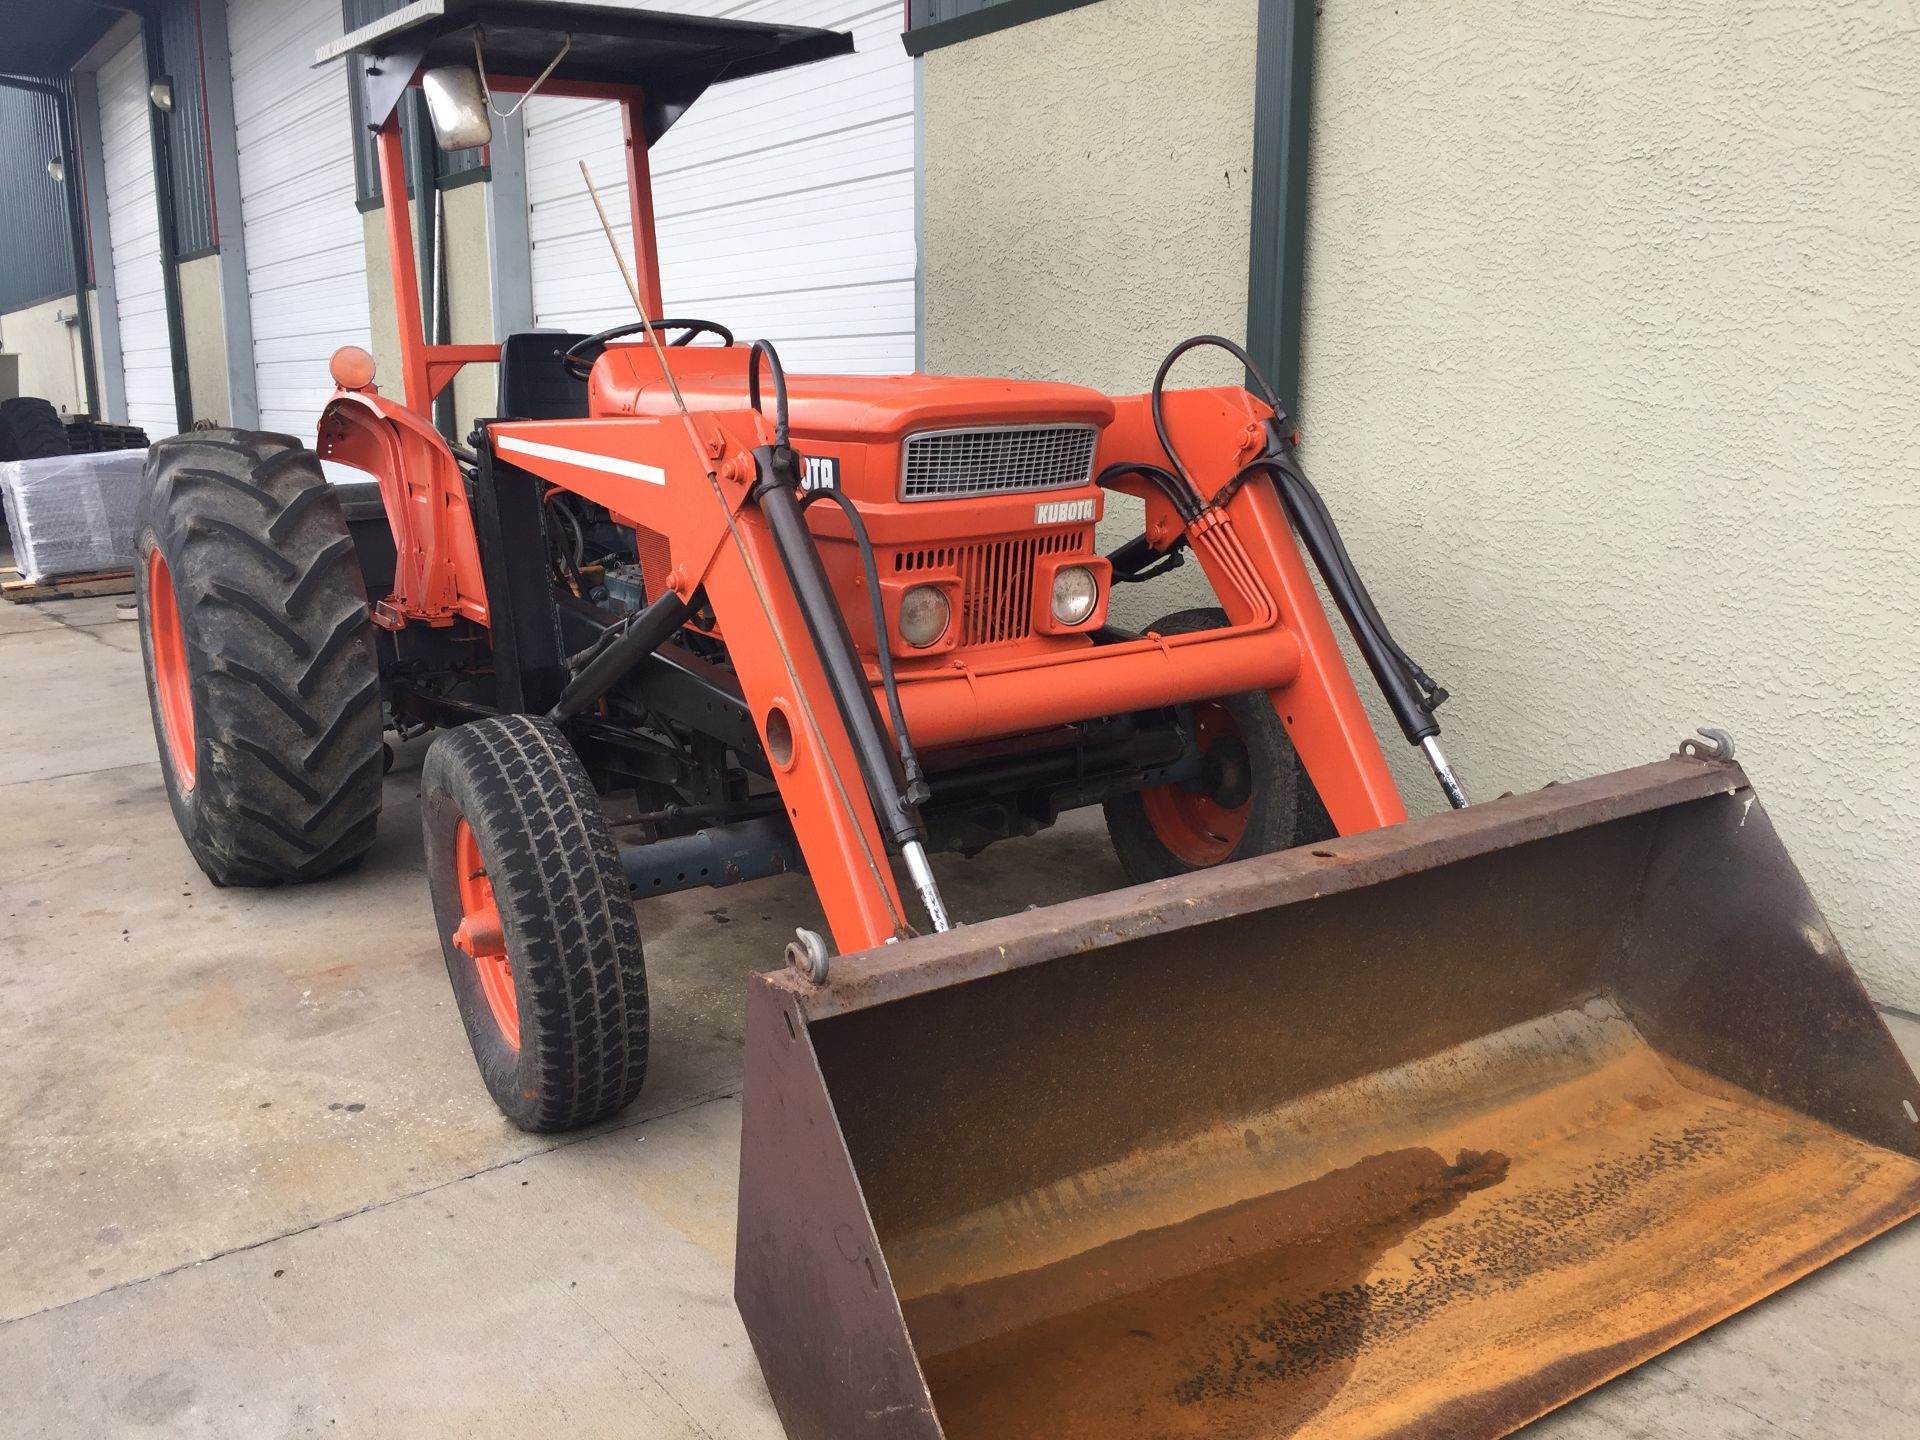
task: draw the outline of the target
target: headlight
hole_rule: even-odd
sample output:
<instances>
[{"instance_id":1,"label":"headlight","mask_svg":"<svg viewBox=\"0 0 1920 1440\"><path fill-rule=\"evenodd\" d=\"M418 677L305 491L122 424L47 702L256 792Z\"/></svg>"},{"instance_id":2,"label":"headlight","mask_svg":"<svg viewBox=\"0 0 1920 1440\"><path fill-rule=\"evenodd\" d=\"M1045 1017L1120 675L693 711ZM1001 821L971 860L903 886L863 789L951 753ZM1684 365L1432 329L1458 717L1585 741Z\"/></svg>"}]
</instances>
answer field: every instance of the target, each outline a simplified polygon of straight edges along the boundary
<instances>
[{"instance_id":1,"label":"headlight","mask_svg":"<svg viewBox=\"0 0 1920 1440\"><path fill-rule=\"evenodd\" d=\"M899 610L898 627L901 638L912 648L927 648L939 642L949 628L951 607L945 592L937 585L920 585L907 590L902 597Z\"/></svg>"},{"instance_id":2,"label":"headlight","mask_svg":"<svg viewBox=\"0 0 1920 1440\"><path fill-rule=\"evenodd\" d=\"M1054 620L1064 626L1076 626L1085 621L1096 609L1099 594L1098 583L1091 570L1078 566L1068 566L1057 571L1053 581L1051 607Z\"/></svg>"}]
</instances>

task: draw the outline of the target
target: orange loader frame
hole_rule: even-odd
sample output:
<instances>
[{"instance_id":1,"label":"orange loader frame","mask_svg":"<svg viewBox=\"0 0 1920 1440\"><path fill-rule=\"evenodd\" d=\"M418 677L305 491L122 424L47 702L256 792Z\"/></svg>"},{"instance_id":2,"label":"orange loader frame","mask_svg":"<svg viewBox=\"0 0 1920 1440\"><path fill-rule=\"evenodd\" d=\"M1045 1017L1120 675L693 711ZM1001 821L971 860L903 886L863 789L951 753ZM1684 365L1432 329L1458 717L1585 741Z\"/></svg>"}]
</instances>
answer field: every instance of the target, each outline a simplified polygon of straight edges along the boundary
<instances>
[{"instance_id":1,"label":"orange loader frame","mask_svg":"<svg viewBox=\"0 0 1920 1440\"><path fill-rule=\"evenodd\" d=\"M747 402L747 368L741 348L675 348L673 362L637 346L609 348L593 373L594 419L482 422L491 450L544 481L664 536L672 561L663 586L688 603L705 593L776 775L783 803L840 950L852 952L914 932L873 808L859 793L857 757L818 656L799 642L807 623L753 495L776 426ZM1230 622L1224 631L1143 637L1117 644L1052 643L899 665L899 704L915 744L925 751L1249 690L1267 691L1335 826L1344 834L1403 821L1407 814L1274 488L1231 482L1266 443L1274 411L1240 388L1167 392L1164 413L1207 509L1189 523L1153 485L1123 477L1109 486L1145 500L1148 542L1158 551L1190 543ZM461 464L429 418L433 402L465 365L499 361L500 346L426 343L398 113L378 130L377 145L400 346L402 400L381 394L363 355L335 357L336 390L319 425L319 453L377 477L397 552L392 594L373 605L376 622L388 631L494 621ZM663 307L641 89L553 78L539 87L544 95L613 100L622 110L638 289L651 315ZM1096 470L1127 460L1174 463L1158 436L1148 395L1093 400L1100 433ZM1057 416L1008 409L1006 381L940 381L942 411L1016 426ZM876 504L867 515L878 546L911 544L942 518L910 505ZM803 406L858 412L862 383L794 379ZM684 411L661 402L660 379L676 392L713 397ZM1090 391L1039 387L1034 400L1089 403ZM526 93L536 83L525 77L487 77L495 93ZM1009 526L1032 507L1030 493L1008 508ZM838 515L813 520L817 534L832 534Z\"/></svg>"}]
</instances>

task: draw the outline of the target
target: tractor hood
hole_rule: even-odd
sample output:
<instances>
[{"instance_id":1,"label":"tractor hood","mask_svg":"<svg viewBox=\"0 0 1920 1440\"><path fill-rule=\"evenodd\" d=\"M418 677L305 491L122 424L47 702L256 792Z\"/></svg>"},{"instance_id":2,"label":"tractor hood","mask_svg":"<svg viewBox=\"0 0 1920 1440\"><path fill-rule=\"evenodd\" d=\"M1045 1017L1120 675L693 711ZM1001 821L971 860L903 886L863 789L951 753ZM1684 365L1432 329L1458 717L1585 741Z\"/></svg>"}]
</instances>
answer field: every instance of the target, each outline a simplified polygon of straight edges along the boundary
<instances>
[{"instance_id":1,"label":"tractor hood","mask_svg":"<svg viewBox=\"0 0 1920 1440\"><path fill-rule=\"evenodd\" d=\"M1044 382L913 374L894 377L788 375L791 426L796 437L825 441L885 443L918 431L972 426L1077 423L1105 427L1115 412L1111 399L1086 387ZM656 357L645 345L627 344L611 347L595 366L589 398L595 418L671 414L676 405ZM670 347L668 359L682 395L695 410L737 408L745 404L747 389L747 348ZM771 406L770 394L763 393L763 405ZM763 392L771 391L763 371Z\"/></svg>"}]
</instances>

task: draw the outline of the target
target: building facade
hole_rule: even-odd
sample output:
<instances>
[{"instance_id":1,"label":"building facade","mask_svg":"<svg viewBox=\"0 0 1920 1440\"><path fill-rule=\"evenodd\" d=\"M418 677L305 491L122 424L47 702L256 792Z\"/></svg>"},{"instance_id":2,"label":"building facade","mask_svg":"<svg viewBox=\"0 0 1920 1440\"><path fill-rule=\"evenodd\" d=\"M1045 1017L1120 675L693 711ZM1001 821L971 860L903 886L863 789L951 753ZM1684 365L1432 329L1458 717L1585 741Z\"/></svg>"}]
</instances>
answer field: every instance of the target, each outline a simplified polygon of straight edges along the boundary
<instances>
[{"instance_id":1,"label":"building facade","mask_svg":"<svg viewBox=\"0 0 1920 1440\"><path fill-rule=\"evenodd\" d=\"M1849 0L1805 10L1708 0L1626 0L1598 11L1533 0L1498 6L1323 0L662 0L653 7L851 28L855 56L714 91L655 147L663 278L671 307L775 338L795 369L1010 374L1142 391L1174 342L1203 330L1243 339L1297 407L1307 459L1398 635L1454 692L1443 715L1456 765L1480 795L1654 759L1700 722L1725 725L1857 965L1883 1001L1920 1011L1920 761L1903 725L1920 680L1917 486L1920 240L1920 34L1906 8ZM101 6L60 7L73 53L38 72L73 94L100 404L158 434L201 420L312 434L336 345L369 344L391 376L397 343L379 204L340 66L313 69L313 50L399 0L142 0L143 19ZM423 276L440 271L439 336L457 343L618 322L631 309L579 174L583 159L622 216L618 126L605 106L535 97L480 157L419 159L413 200ZM46 96L0 89L0 215L13 257L0 275L0 346L20 353L23 388L77 410L87 401L80 329ZM453 429L493 410L491 373L471 366L455 391ZM1124 620L1204 602L1190 567ZM1390 744L1414 803L1437 804L1423 768ZM1233 381L1232 366L1195 356L1180 379ZM1108 528L1118 541L1138 517L1116 502ZM0 0L1 21L47 8Z\"/></svg>"},{"instance_id":2,"label":"building facade","mask_svg":"<svg viewBox=\"0 0 1920 1440\"><path fill-rule=\"evenodd\" d=\"M87 407L66 211L68 183L84 194L86 298L95 312L97 405L107 418L132 421L156 437L205 422L309 435L330 390L326 359L340 344L368 345L391 376L399 353L387 252L370 138L352 111L343 61L314 68L316 49L402 6L405 0L82 0L54 21L23 0L0 0L0 22L17 17L36 37L36 77L69 91L80 151L72 178L51 175L54 99L0 88L0 123L12 139L0 178L11 261L0 279L0 346L20 354L23 388L73 412ZM673 307L777 340L796 365L866 373L912 369L917 356L914 62L900 44L904 11L892 0L646 0L645 7L851 30L857 52L807 69L719 87L673 127L652 152L664 290ZM584 160L612 214L625 215L623 139L613 105L535 97L497 128L487 151L444 156L428 142L410 144L410 192L424 293L439 296L438 337L454 343L490 341L519 329L603 328L632 310L581 177ZM492 367L472 367L457 380L447 424L460 432L494 407Z\"/></svg>"},{"instance_id":3,"label":"building facade","mask_svg":"<svg viewBox=\"0 0 1920 1440\"><path fill-rule=\"evenodd\" d=\"M1387 0L1094 0L925 53L926 359L929 369L1082 378L1137 392L1173 342L1204 329L1235 335L1248 279L1236 258L1278 269L1287 252L1255 241L1255 189L1239 178L1284 144L1285 102L1253 129L1266 48L1312 27L1298 406L1306 459L1395 633L1455 695L1441 714L1456 767L1479 796L1657 759L1699 723L1723 724L1853 961L1881 1001L1920 1011L1920 764L1905 728L1919 686L1920 348L1920 31L1910 7L1855 3L1773 8L1719 0L1417 5ZM1396 738L1389 747L1414 803L1437 807L1430 779Z\"/></svg>"}]
</instances>

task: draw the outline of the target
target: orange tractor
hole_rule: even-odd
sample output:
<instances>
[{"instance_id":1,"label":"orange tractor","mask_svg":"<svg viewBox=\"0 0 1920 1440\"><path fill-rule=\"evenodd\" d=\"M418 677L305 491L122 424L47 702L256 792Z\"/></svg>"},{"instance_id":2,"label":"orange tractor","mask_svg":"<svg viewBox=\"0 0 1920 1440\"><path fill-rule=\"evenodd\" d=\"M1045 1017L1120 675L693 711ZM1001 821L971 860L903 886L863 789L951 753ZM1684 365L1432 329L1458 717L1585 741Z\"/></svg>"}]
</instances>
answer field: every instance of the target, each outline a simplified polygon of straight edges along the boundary
<instances>
[{"instance_id":1,"label":"orange tractor","mask_svg":"<svg viewBox=\"0 0 1920 1440\"><path fill-rule=\"evenodd\" d=\"M636 899L804 869L830 921L749 986L736 1295L780 1415L794 1437L1498 1435L1718 1320L1920 1209L1920 1092L1719 736L1648 767L1468 807L1436 744L1439 689L1392 639L1297 458L1290 420L1240 349L1212 336L1177 345L1142 396L985 378L787 376L773 347L664 311L652 224L647 149L708 85L847 52L848 37L823 31L522 0L428 0L339 42L377 138L402 349L400 399L381 392L365 352L342 350L313 454L288 437L220 431L155 446L139 576L154 719L172 807L197 862L223 885L316 880L363 857L381 806L384 729L442 728L422 772L425 846L437 932L482 1079L516 1125L549 1131L603 1120L635 1098L647 1069L649 1008ZM396 105L419 85L443 146L484 144L492 94L541 92L615 100L626 118L638 320L589 335L516 334L497 347L425 343ZM1102 805L1131 890L956 927L927 856L1041 831L1068 808ZM1410 823L1313 584L1312 563L1407 740L1423 749L1455 809ZM1133 632L1109 620L1109 595L1192 559L1218 601ZM461 365L498 363L500 414L451 444L429 416ZM1197 345L1232 351L1254 388L1167 389L1173 363ZM1143 533L1103 555L1095 532L1113 492L1144 501ZM375 476L380 506L342 505L320 456Z\"/></svg>"}]
</instances>

